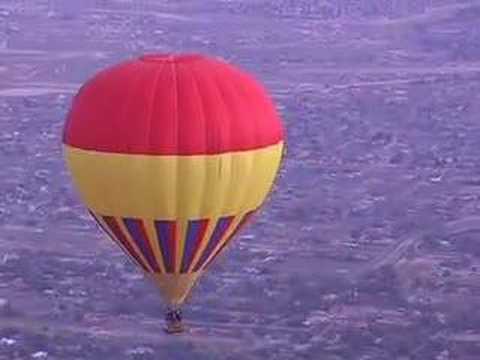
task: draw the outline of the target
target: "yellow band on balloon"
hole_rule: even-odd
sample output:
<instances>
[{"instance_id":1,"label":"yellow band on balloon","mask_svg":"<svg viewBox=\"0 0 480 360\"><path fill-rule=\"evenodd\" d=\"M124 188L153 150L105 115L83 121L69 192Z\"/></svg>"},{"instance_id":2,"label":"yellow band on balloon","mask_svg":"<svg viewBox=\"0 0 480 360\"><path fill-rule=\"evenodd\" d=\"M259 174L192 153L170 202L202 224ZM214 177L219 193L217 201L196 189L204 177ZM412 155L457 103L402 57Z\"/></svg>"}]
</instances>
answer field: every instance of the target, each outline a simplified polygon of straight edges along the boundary
<instances>
[{"instance_id":1,"label":"yellow band on balloon","mask_svg":"<svg viewBox=\"0 0 480 360\"><path fill-rule=\"evenodd\" d=\"M260 149L211 155L172 156L158 155L135 155L89 151L64 145L67 163L73 175L73 180L87 206L95 212L103 215L149 219L175 220L200 219L244 213L259 207L271 189L281 161L283 146L283 142Z\"/></svg>"}]
</instances>

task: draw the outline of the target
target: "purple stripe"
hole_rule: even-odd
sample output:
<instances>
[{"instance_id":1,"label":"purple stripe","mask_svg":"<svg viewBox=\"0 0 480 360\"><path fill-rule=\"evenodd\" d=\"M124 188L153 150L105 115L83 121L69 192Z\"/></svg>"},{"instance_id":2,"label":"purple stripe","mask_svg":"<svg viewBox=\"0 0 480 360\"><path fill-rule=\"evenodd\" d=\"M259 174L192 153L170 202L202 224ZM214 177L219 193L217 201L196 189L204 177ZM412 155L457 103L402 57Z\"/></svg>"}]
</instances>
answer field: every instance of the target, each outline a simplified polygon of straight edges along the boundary
<instances>
[{"instance_id":1,"label":"purple stripe","mask_svg":"<svg viewBox=\"0 0 480 360\"><path fill-rule=\"evenodd\" d=\"M225 233L228 229L234 218L232 215L228 217L223 217L219 219L212 234L207 246L204 250L200 259L196 265L193 271L198 271L203 265L214 250L222 238Z\"/></svg>"},{"instance_id":2,"label":"purple stripe","mask_svg":"<svg viewBox=\"0 0 480 360\"><path fill-rule=\"evenodd\" d=\"M181 273L187 272L190 265L193 259L194 255L199 243L201 240L205 231L205 229L208 223L208 220L203 219L201 220L190 220L188 223L187 235L185 245L182 263Z\"/></svg>"},{"instance_id":3,"label":"purple stripe","mask_svg":"<svg viewBox=\"0 0 480 360\"><path fill-rule=\"evenodd\" d=\"M148 243L148 239L146 239L143 232L141 227L142 225L141 220L129 218L124 218L123 221L131 237L132 238L144 257L148 262L151 268L156 272L161 272L158 266L154 255Z\"/></svg>"},{"instance_id":4,"label":"purple stripe","mask_svg":"<svg viewBox=\"0 0 480 360\"><path fill-rule=\"evenodd\" d=\"M212 262L219 256L237 234L245 225L250 219L254 213L256 211L254 210L244 215L242 219L238 224L234 231L229 235L229 237L222 245L210 260L205 266L205 268L209 267Z\"/></svg>"},{"instance_id":5,"label":"purple stripe","mask_svg":"<svg viewBox=\"0 0 480 360\"><path fill-rule=\"evenodd\" d=\"M145 272L151 272L146 265L139 256L129 242L119 225L116 218L111 216L102 216L104 221L113 234L115 238L113 240L117 239L117 242L121 243L126 250L136 261L143 268Z\"/></svg>"},{"instance_id":6,"label":"purple stripe","mask_svg":"<svg viewBox=\"0 0 480 360\"><path fill-rule=\"evenodd\" d=\"M160 248L161 249L167 273L174 273L173 263L172 252L170 248L170 238L172 233L171 229L174 224L174 221L155 221L155 227L157 234L158 239Z\"/></svg>"}]
</instances>

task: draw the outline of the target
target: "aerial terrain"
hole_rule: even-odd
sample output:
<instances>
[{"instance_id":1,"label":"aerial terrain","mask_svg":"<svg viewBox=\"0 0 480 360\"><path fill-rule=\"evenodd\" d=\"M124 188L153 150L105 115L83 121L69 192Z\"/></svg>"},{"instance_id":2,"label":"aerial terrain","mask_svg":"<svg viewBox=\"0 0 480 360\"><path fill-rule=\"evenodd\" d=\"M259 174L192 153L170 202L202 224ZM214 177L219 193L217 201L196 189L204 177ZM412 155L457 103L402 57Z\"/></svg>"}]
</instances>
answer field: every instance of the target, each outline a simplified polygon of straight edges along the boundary
<instances>
[{"instance_id":1,"label":"aerial terrain","mask_svg":"<svg viewBox=\"0 0 480 360\"><path fill-rule=\"evenodd\" d=\"M265 359L380 360L476 360L480 359L480 0L425 0L129 0L0 0L0 360L46 359L51 360L167 359L244 360ZM285 123L288 148L278 181L262 212L200 282L184 310L189 333L170 337L162 332L164 307L156 290L95 225L81 203L64 164L61 144L62 127L73 96L82 84L100 69L145 52L200 52L226 59L255 75L268 88Z\"/></svg>"}]
</instances>

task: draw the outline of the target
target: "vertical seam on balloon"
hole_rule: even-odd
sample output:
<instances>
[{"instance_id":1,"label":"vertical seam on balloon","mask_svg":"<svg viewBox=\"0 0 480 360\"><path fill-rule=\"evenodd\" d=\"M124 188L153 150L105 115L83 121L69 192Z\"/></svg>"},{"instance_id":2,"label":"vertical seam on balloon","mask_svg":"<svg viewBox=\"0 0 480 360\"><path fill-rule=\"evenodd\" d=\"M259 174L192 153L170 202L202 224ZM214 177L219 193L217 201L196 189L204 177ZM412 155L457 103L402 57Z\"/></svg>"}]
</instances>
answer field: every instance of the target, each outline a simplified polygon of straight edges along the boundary
<instances>
[{"instance_id":1,"label":"vertical seam on balloon","mask_svg":"<svg viewBox=\"0 0 480 360\"><path fill-rule=\"evenodd\" d=\"M147 124L148 124L146 138L147 136L147 147L150 151L152 148L152 123L153 113L156 96L158 90L157 88L159 79L162 72L165 68L165 64L161 64L163 65L155 72L155 77L153 83L153 87L151 93L148 116L147 119L148 119ZM147 181L153 182L155 178L149 177ZM149 166L152 167L153 163L149 161ZM154 203L154 208L158 207Z\"/></svg>"},{"instance_id":2,"label":"vertical seam on balloon","mask_svg":"<svg viewBox=\"0 0 480 360\"><path fill-rule=\"evenodd\" d=\"M253 179L255 179L254 169L254 165L257 161L259 152L255 151L251 153L251 157L248 157L249 161L248 166L248 175L246 175L248 179L248 180L245 187L250 189L253 181ZM244 195L243 203L245 204L248 196L248 192L246 190L243 195ZM255 188L251 190L249 191L254 191L257 189Z\"/></svg>"},{"instance_id":3,"label":"vertical seam on balloon","mask_svg":"<svg viewBox=\"0 0 480 360\"><path fill-rule=\"evenodd\" d=\"M255 144L258 144L259 142L259 125L258 121L254 121L254 136ZM264 106L265 106L263 97L262 99L261 97L261 108L262 112L261 115L264 115L265 110ZM250 86L256 86L256 80L252 78L251 81L252 79L253 84L249 83L247 84ZM263 95L267 95L265 94L260 94ZM247 77L249 76L247 75L246 75ZM247 92L250 93L250 91Z\"/></svg>"},{"instance_id":4,"label":"vertical seam on balloon","mask_svg":"<svg viewBox=\"0 0 480 360\"><path fill-rule=\"evenodd\" d=\"M123 104L121 116L120 116L119 120L124 123L127 121L127 114L129 106L131 102L132 96L134 89L136 89L136 86L141 75L141 74L138 70L141 68L137 65L133 65L133 66L137 66L137 72L133 75L135 75L134 80L134 85L128 88L127 97L125 103ZM113 199L108 196L106 196L105 202L108 204L115 204L117 199L113 198ZM114 186L113 187L117 186L115 182L116 181L110 181L110 186ZM129 143L125 144L127 153L129 152ZM105 194L109 194L108 190L107 192L106 190ZM107 207L111 208L111 206Z\"/></svg>"},{"instance_id":5,"label":"vertical seam on balloon","mask_svg":"<svg viewBox=\"0 0 480 360\"><path fill-rule=\"evenodd\" d=\"M237 201L238 206L234 207L244 209L248 203L247 202L250 192L255 191L255 190L251 188L252 178L252 170L253 166L252 166L255 153L254 151L250 151L248 155L244 157L241 163L239 163L240 172L240 176L242 176L245 180L244 186L241 188L236 190L238 194Z\"/></svg>"},{"instance_id":6,"label":"vertical seam on balloon","mask_svg":"<svg viewBox=\"0 0 480 360\"><path fill-rule=\"evenodd\" d=\"M256 159L258 159L258 152L254 151L249 159L250 161L248 165L249 165L248 177L248 185L251 185L251 184L254 177L253 171L254 173L254 166L252 165L256 163ZM257 144L258 142L258 122L256 118L254 122L253 120L253 138L255 143ZM250 92L248 88L245 88L246 93L249 94ZM244 197L248 197L247 196L247 192L244 192ZM245 75L241 75L247 78L249 78L249 76ZM245 82L242 82L243 86L245 86ZM248 86L250 86L250 82L248 82ZM245 198L244 198L243 203L245 203ZM245 187L250 188L250 186ZM254 81L253 79L250 80ZM249 100L248 98L247 101Z\"/></svg>"},{"instance_id":7,"label":"vertical seam on balloon","mask_svg":"<svg viewBox=\"0 0 480 360\"><path fill-rule=\"evenodd\" d=\"M242 189L236 189L235 191L240 194L236 197L236 198L238 206L235 205L234 207L237 208L243 203L244 204L245 203L245 199L247 196L248 191L250 191L249 187L247 186L246 186ZM240 93L239 92L238 87L234 87L231 92L232 96L236 97L237 98L242 98L242 94ZM250 161L250 157L246 159L247 166L249 164L248 161ZM240 176L246 176L248 175L242 172ZM238 121L242 121L242 117L238 118ZM235 100L233 103L236 104ZM228 83L229 85L232 83Z\"/></svg>"},{"instance_id":8,"label":"vertical seam on balloon","mask_svg":"<svg viewBox=\"0 0 480 360\"><path fill-rule=\"evenodd\" d=\"M206 149L208 153L204 158L204 162L206 162L206 156L213 155L219 155L212 160L211 165L206 167L205 180L205 185L211 181L215 181L218 175L218 170L221 165L221 159L222 155L218 154L219 146L219 138L217 128L217 122L212 121L213 116L209 106L205 107L205 112L208 112L209 117L205 116L206 123L205 130L205 135L207 139L206 144ZM223 199L219 199L220 188L212 192L213 197L209 199L214 201L204 202L204 209L211 211L206 211L214 214L216 218L215 221L219 221L220 217L224 214L220 211L222 206L218 203ZM205 81L212 85L213 89L217 85L207 76ZM201 250L203 251L208 245L209 240L207 239ZM209 103L204 101L206 95L202 95L203 104L207 104ZM214 231L215 227L211 230Z\"/></svg>"},{"instance_id":9,"label":"vertical seam on balloon","mask_svg":"<svg viewBox=\"0 0 480 360\"><path fill-rule=\"evenodd\" d=\"M227 160L229 163L227 167L229 172L229 176L225 176L228 180L223 189L221 209L220 212L223 213L225 212L226 201L228 201L228 193L230 190L232 183L232 153L228 152L220 155L220 177L222 177L222 163ZM215 87L219 96L220 101L223 105L223 110L224 120L227 124L228 141L231 142L231 118L229 117L228 108L226 101L225 102L224 92L220 86L218 79L219 73L218 69L214 69L215 76L214 81Z\"/></svg>"},{"instance_id":10,"label":"vertical seam on balloon","mask_svg":"<svg viewBox=\"0 0 480 360\"><path fill-rule=\"evenodd\" d=\"M207 119L205 115L204 103L201 91L195 76L196 73L194 69L195 69L193 64L189 69L193 80L193 84L199 99L200 103L200 107L199 107L201 115L203 126L202 130L204 138L205 153L209 145L207 144L208 138L206 132L208 127L207 124ZM206 159L204 155L203 159L203 163L202 169L204 169L204 178L202 179L201 194L201 199L197 213L202 213L202 209L206 207L206 192L205 192L207 180L206 166L205 165Z\"/></svg>"},{"instance_id":11,"label":"vertical seam on balloon","mask_svg":"<svg viewBox=\"0 0 480 360\"><path fill-rule=\"evenodd\" d=\"M127 113L129 106L131 102L133 92L136 87L139 77L140 79L141 74L137 73L135 77L134 86L129 87L128 92L127 99L123 105L122 112L121 120L124 124L127 120ZM131 149L126 148L127 152ZM126 144L128 148L128 146L130 144Z\"/></svg>"},{"instance_id":12,"label":"vertical seam on balloon","mask_svg":"<svg viewBox=\"0 0 480 360\"><path fill-rule=\"evenodd\" d=\"M147 130L147 143L149 151L150 151L152 147L151 145L152 131L151 132L152 126L153 110L157 91L157 87L160 76L163 70L164 70L165 64L161 64L163 65L155 72L155 75L149 101L149 108L148 115L147 120L148 118L147 125L148 123Z\"/></svg>"},{"instance_id":13,"label":"vertical seam on balloon","mask_svg":"<svg viewBox=\"0 0 480 360\"><path fill-rule=\"evenodd\" d=\"M234 72L236 76L237 81L237 85L235 88L235 95L242 100L241 103L246 104L250 104L253 106L251 103L250 89L248 87L252 79L244 73L239 72L234 69ZM252 138L253 140L253 144L258 145L257 138L257 131L258 133L257 124L257 118L255 118L248 124L252 124L249 128L250 133L247 135L249 140L248 145L249 148L254 148L257 146L252 146ZM244 116L246 114L241 114Z\"/></svg>"},{"instance_id":14,"label":"vertical seam on balloon","mask_svg":"<svg viewBox=\"0 0 480 360\"><path fill-rule=\"evenodd\" d=\"M178 100L179 102L178 85L178 77L177 66L176 62L171 62L171 70L172 68L174 102L173 103L174 107L173 111L174 117L175 115L174 126L175 151L178 155L179 143L179 127L178 123L179 119L178 112L179 107ZM180 273L181 261L181 252L184 252L180 243L182 240L178 233L177 225L175 222L175 245L173 257L174 265L174 273ZM178 195L179 167L178 160L175 156L175 182L174 180L175 188L175 205L174 214L178 213L180 197Z\"/></svg>"}]
</instances>

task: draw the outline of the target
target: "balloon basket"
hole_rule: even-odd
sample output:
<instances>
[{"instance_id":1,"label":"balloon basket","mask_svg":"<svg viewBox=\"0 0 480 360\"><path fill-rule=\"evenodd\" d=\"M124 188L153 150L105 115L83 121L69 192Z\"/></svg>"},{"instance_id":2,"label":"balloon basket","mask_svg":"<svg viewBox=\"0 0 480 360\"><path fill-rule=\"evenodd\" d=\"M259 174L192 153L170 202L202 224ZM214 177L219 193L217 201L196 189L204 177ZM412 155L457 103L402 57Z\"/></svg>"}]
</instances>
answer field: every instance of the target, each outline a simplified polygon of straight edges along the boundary
<instances>
[{"instance_id":1,"label":"balloon basket","mask_svg":"<svg viewBox=\"0 0 480 360\"><path fill-rule=\"evenodd\" d=\"M168 334L177 334L182 333L185 331L185 327L182 321L182 314L180 309L171 309L166 312L165 319L166 324L164 328L164 331Z\"/></svg>"}]
</instances>

